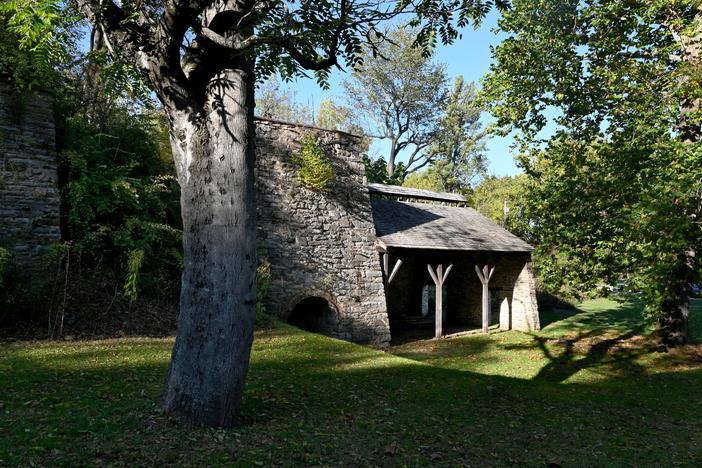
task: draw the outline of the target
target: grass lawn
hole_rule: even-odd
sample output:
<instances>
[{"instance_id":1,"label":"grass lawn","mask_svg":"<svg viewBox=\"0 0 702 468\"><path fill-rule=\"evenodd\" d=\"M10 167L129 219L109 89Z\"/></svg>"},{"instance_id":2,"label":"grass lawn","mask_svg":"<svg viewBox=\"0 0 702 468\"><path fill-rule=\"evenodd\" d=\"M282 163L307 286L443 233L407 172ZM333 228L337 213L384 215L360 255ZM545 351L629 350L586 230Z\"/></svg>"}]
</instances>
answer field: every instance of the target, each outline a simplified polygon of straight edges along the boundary
<instances>
[{"instance_id":1,"label":"grass lawn","mask_svg":"<svg viewBox=\"0 0 702 468\"><path fill-rule=\"evenodd\" d=\"M698 344L670 353L657 353L652 342L639 336L644 330L637 305L600 300L585 303L577 313L553 313L543 317L544 331L534 334L507 332L404 344L387 353L299 331L281 323L257 333L243 410L251 423L233 430L185 430L163 416L155 407L168 362L172 340L136 338L82 342L2 343L0 350L0 465L82 466L87 465L207 465L264 466L272 465L417 466L441 465L500 466L544 466L552 464L567 466L702 466L702 352ZM702 307L696 302L692 317L693 335L702 342Z\"/></svg>"}]
</instances>

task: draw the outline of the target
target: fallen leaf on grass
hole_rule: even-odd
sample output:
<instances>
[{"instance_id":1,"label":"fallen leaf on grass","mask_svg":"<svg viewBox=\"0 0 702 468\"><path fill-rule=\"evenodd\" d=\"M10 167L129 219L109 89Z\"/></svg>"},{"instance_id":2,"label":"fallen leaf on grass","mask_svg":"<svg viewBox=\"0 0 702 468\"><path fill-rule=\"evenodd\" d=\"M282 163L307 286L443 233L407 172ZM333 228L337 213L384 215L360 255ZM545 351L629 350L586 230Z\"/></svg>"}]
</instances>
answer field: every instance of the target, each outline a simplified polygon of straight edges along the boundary
<instances>
[{"instance_id":1,"label":"fallen leaf on grass","mask_svg":"<svg viewBox=\"0 0 702 468\"><path fill-rule=\"evenodd\" d=\"M399 447L397 443L393 441L391 444L386 447L384 451L385 455L389 456L393 456L397 454L399 451Z\"/></svg>"}]
</instances>

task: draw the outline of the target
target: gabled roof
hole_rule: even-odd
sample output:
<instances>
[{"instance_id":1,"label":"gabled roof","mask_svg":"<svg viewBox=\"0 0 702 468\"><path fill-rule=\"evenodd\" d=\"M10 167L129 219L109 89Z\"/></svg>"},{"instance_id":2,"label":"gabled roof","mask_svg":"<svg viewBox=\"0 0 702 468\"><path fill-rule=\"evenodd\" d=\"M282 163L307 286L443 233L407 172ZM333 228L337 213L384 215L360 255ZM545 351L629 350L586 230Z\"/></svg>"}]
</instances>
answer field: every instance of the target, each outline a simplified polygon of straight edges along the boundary
<instances>
[{"instance_id":1,"label":"gabled roof","mask_svg":"<svg viewBox=\"0 0 702 468\"><path fill-rule=\"evenodd\" d=\"M368 190L370 194L374 194L395 197L441 201L451 202L455 203L460 202L465 202L465 198L460 194L436 192L428 190L411 188L393 185L389 185L376 183L368 183Z\"/></svg>"},{"instance_id":2,"label":"gabled roof","mask_svg":"<svg viewBox=\"0 0 702 468\"><path fill-rule=\"evenodd\" d=\"M372 199L371 204L377 238L382 247L439 250L481 251L502 252L531 252L533 247L472 208L455 206L445 206L432 204L403 202L383 199Z\"/></svg>"}]
</instances>

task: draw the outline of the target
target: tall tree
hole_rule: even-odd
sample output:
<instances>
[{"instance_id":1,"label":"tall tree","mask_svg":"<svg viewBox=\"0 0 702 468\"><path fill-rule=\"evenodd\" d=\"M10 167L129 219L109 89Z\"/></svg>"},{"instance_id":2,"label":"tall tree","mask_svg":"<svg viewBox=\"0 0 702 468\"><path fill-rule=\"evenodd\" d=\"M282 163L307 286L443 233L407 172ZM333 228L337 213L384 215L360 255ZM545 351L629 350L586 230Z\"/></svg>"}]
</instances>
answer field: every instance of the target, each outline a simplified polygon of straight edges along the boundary
<instances>
[{"instance_id":1,"label":"tall tree","mask_svg":"<svg viewBox=\"0 0 702 468\"><path fill-rule=\"evenodd\" d=\"M453 85L446 98L434 137L426 151L426 157L431 163L433 172L440 182L442 191L453 192L468 192L480 177L485 177L487 170L487 162L484 154L486 134L481 128L480 117L482 109L476 101L476 92L474 83L466 83L461 75L454 79Z\"/></svg>"},{"instance_id":2,"label":"tall tree","mask_svg":"<svg viewBox=\"0 0 702 468\"><path fill-rule=\"evenodd\" d=\"M366 133L391 141L386 163L388 178L393 179L397 166L396 161L400 153L407 150L409 155L402 174L397 174L401 182L407 174L419 170L431 162L425 151L436 134L446 94L446 80L445 65L433 60L432 56L414 45L418 31L405 27L386 32L386 38L376 47L365 47L362 51L363 64L352 73L351 79L344 82L347 99L365 126Z\"/></svg>"},{"instance_id":3,"label":"tall tree","mask_svg":"<svg viewBox=\"0 0 702 468\"><path fill-rule=\"evenodd\" d=\"M350 108L336 103L331 96L320 101L318 109L314 119L317 126L328 129L344 131L353 131L362 132L362 129L354 123L352 112Z\"/></svg>"},{"instance_id":4,"label":"tall tree","mask_svg":"<svg viewBox=\"0 0 702 468\"><path fill-rule=\"evenodd\" d=\"M514 176L497 177L493 176L483 178L476 187L470 197L470 205L484 215L494 220L514 234L531 243L538 244L538 240L533 234L532 204L529 198L531 182L526 174L521 174Z\"/></svg>"},{"instance_id":5,"label":"tall tree","mask_svg":"<svg viewBox=\"0 0 702 468\"><path fill-rule=\"evenodd\" d=\"M111 60L133 66L152 87L166 113L170 128L171 146L181 193L184 259L178 331L161 403L165 411L196 425L231 426L241 402L252 342L255 298L256 243L254 181L254 97L256 74L267 77L276 70L285 78L312 71L320 83L325 85L330 69L343 64L361 67L363 42L373 47L383 38L378 32L381 23L402 14L409 14L419 29L418 44L426 47L438 38L449 43L457 38L457 27L466 26L471 19L481 19L493 2L489 0L431 0L388 2L364 0L325 0L290 2L274 0L171 0L155 1L71 0L102 35ZM13 0L19 11L31 6L39 0ZM60 8L60 0L40 0Z\"/></svg>"},{"instance_id":6,"label":"tall tree","mask_svg":"<svg viewBox=\"0 0 702 468\"><path fill-rule=\"evenodd\" d=\"M441 192L447 191L444 188L442 180L432 166L422 171L415 172L406 177L401 183L401 186L434 191Z\"/></svg>"},{"instance_id":7,"label":"tall tree","mask_svg":"<svg viewBox=\"0 0 702 468\"><path fill-rule=\"evenodd\" d=\"M658 322L663 343L672 345L686 342L690 285L699 279L697 254L702 237L698 220L702 206L702 153L700 135L700 3L694 0L617 1L613 0L528 1L515 0L498 25L509 37L494 50L496 61L484 83L485 95L503 131L518 130L523 152L521 161L533 181L531 195L535 200L542 274L551 283L577 289L591 288L595 283L628 278L631 287L645 291L648 316ZM549 121L554 125L551 132L542 132Z\"/></svg>"}]
</instances>

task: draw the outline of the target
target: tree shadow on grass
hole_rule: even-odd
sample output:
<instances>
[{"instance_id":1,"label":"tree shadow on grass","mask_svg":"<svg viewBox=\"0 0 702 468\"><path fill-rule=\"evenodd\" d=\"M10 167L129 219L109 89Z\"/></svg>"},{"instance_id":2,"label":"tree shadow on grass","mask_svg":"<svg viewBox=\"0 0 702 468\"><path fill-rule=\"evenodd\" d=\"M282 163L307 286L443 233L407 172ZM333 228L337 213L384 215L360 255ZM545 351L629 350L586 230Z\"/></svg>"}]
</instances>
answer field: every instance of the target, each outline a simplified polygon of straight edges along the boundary
<instances>
[{"instance_id":1,"label":"tree shadow on grass","mask_svg":"<svg viewBox=\"0 0 702 468\"><path fill-rule=\"evenodd\" d=\"M0 367L12 381L3 394L5 421L0 420L0 458L9 464L66 465L129 464L277 466L313 465L400 466L520 465L541 466L554 461L575 465L700 463L702 412L692 411L686 390L702 383L702 371L636 377L635 381L605 381L594 384L554 385L552 380L531 381L434 367L358 346L285 328L257 337L243 411L253 419L252 425L227 430L187 430L154 410L153 402L159 393L169 354L161 350L162 361L132 366L133 381L125 379L126 370L94 366L85 349L72 349L85 364L81 372L68 371L30 353L8 355ZM94 358L102 361L104 349L97 349ZM152 343L134 344L151 349ZM659 398L664 385L667 396Z\"/></svg>"},{"instance_id":2,"label":"tree shadow on grass","mask_svg":"<svg viewBox=\"0 0 702 468\"><path fill-rule=\"evenodd\" d=\"M555 340L540 336L534 336L534 341L548 361L532 379L538 381L563 382L577 373L583 370L606 366L606 371L611 374L634 375L642 375L646 369L636 360L655 351L655 346L640 341L633 346L624 345L638 335L634 331L608 338L602 338L597 330L580 334L574 339L561 339ZM554 342L563 350L557 355L546 345L549 341Z\"/></svg>"}]
</instances>

